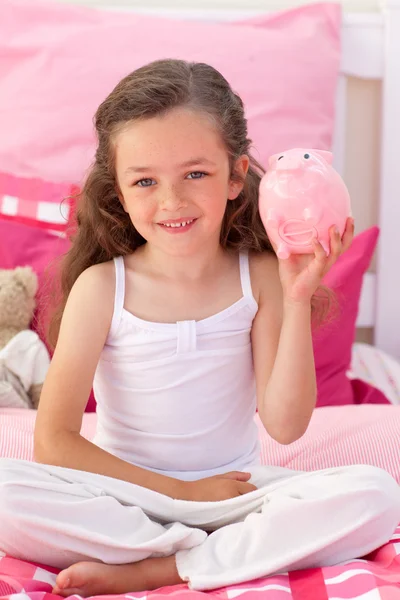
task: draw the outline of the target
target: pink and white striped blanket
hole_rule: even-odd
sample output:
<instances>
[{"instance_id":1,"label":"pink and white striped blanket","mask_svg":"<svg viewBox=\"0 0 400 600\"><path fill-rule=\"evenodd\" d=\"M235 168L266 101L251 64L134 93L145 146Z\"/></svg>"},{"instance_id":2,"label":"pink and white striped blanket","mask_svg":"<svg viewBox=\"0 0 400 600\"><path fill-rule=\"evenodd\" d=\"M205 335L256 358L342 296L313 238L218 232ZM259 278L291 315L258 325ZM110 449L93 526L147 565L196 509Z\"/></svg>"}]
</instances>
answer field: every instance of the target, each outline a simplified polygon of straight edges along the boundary
<instances>
[{"instance_id":1,"label":"pink and white striped blanket","mask_svg":"<svg viewBox=\"0 0 400 600\"><path fill-rule=\"evenodd\" d=\"M263 462L301 470L312 470L338 465L360 463L374 464L386 469L400 482L400 406L376 405L325 407L315 411L308 430L302 439L289 446L281 446L266 435L259 422ZM227 600L232 600L238 597L244 600L342 600L400 600L400 525L388 543L368 556L339 565L325 568L291 572L205 593L189 590L186 585L167 587L151 592L132 593L118 596L108 596L109 600L166 600L167 596L178 600L200 600L206 596ZM43 565L37 565L0 555L0 600L55 600L60 597L51 594L57 571ZM0 455L32 460L32 435L35 412L22 409L1 409L0 414ZM96 420L95 413L85 413L82 434L89 439L93 436Z\"/></svg>"},{"instance_id":2,"label":"pink and white striped blanket","mask_svg":"<svg viewBox=\"0 0 400 600\"><path fill-rule=\"evenodd\" d=\"M260 579L244 584L232 586L205 593L189 590L186 585L166 587L150 592L133 593L117 596L107 596L107 600L198 600L216 599L223 600L232 600L236 598L243 600L343 600L347 599L360 600L395 600L400 598L400 526L390 542L366 558L352 561L342 565L323 568L298 571ZM17 560L10 557L0 557L0 598L10 600L57 600L62 597L50 594L55 581L56 573L54 569ZM101 599L105 596L95 596L91 598Z\"/></svg>"}]
</instances>

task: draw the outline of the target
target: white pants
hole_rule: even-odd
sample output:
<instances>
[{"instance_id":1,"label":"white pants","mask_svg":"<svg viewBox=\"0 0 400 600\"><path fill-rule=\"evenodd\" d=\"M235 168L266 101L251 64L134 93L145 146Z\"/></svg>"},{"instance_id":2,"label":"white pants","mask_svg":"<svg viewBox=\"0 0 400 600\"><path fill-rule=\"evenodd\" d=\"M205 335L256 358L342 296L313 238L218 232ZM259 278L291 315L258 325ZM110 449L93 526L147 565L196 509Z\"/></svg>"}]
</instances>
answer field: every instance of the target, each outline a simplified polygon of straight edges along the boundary
<instances>
[{"instance_id":1,"label":"white pants","mask_svg":"<svg viewBox=\"0 0 400 600\"><path fill-rule=\"evenodd\" d=\"M94 560L112 564L130 563L150 557L175 554L179 575L192 589L207 590L285 571L330 565L365 555L388 541L400 521L400 487L388 473L378 468L364 465L328 469L311 473L294 471L279 467L257 466L253 468L251 481L258 489L243 496L219 502L193 502L177 500L132 484L104 476L65 468L9 459L0 459L0 549L17 558L63 568L81 560Z\"/></svg>"}]
</instances>

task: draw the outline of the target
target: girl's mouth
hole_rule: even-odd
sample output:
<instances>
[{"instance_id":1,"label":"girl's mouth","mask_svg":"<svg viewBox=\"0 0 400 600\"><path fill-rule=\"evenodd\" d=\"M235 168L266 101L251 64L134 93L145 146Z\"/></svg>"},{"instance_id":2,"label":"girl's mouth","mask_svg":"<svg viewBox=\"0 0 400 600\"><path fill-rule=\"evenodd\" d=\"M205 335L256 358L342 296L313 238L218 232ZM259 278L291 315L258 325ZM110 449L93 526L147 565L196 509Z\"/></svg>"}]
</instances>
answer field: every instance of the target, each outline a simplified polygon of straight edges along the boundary
<instances>
[{"instance_id":1,"label":"girl's mouth","mask_svg":"<svg viewBox=\"0 0 400 600\"><path fill-rule=\"evenodd\" d=\"M175 220L171 220L163 222L159 222L158 225L164 230L169 233L173 234L182 233L187 231L192 228L194 224L197 220L197 218L188 218L190 219Z\"/></svg>"}]
</instances>

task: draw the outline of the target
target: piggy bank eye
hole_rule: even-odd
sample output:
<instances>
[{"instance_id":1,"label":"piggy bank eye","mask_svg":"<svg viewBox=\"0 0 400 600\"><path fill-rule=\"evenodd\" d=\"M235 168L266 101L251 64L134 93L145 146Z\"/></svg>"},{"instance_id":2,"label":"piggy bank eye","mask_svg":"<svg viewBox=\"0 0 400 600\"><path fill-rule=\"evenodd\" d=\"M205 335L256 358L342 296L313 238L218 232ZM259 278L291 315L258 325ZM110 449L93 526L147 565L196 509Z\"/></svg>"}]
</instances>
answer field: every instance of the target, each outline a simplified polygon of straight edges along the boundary
<instances>
[{"instance_id":1,"label":"piggy bank eye","mask_svg":"<svg viewBox=\"0 0 400 600\"><path fill-rule=\"evenodd\" d=\"M280 160L285 156L282 155L277 159Z\"/></svg>"},{"instance_id":2,"label":"piggy bank eye","mask_svg":"<svg viewBox=\"0 0 400 600\"><path fill-rule=\"evenodd\" d=\"M304 158L307 159L311 158L310 157L310 154L306 153L305 155L304 153Z\"/></svg>"}]
</instances>

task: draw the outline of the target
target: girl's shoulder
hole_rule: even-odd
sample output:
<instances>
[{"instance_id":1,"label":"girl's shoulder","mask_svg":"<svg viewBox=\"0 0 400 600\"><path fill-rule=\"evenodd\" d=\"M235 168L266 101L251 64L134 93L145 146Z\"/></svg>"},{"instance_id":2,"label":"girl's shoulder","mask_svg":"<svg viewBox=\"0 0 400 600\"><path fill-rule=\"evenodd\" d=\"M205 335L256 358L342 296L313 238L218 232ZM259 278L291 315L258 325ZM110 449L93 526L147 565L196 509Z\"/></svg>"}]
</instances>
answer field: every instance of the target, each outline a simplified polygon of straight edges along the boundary
<instances>
[{"instance_id":1,"label":"girl's shoulder","mask_svg":"<svg viewBox=\"0 0 400 600\"><path fill-rule=\"evenodd\" d=\"M82 272L73 285L68 297L63 315L64 330L66 328L75 331L79 330L85 332L89 335L94 335L93 331L104 330L105 336L110 326L114 308L115 286L115 271L112 260L102 263L90 266Z\"/></svg>"},{"instance_id":2,"label":"girl's shoulder","mask_svg":"<svg viewBox=\"0 0 400 600\"><path fill-rule=\"evenodd\" d=\"M113 282L115 278L115 273L114 260L108 261L92 265L86 268L81 274L76 281L82 281L86 283L101 285L107 285Z\"/></svg>"},{"instance_id":3,"label":"girl's shoulder","mask_svg":"<svg viewBox=\"0 0 400 600\"><path fill-rule=\"evenodd\" d=\"M249 261L250 275L253 292L253 294L258 304L260 304L260 300L266 291L271 295L274 292L279 292L281 288L278 259L274 253L270 251L264 251L262 252L249 252Z\"/></svg>"},{"instance_id":4,"label":"girl's shoulder","mask_svg":"<svg viewBox=\"0 0 400 600\"><path fill-rule=\"evenodd\" d=\"M104 304L108 299L113 302L115 290L115 270L113 260L101 263L93 265L85 269L79 276L72 287L69 298L74 298L78 301L84 301L97 303L100 297Z\"/></svg>"}]
</instances>

